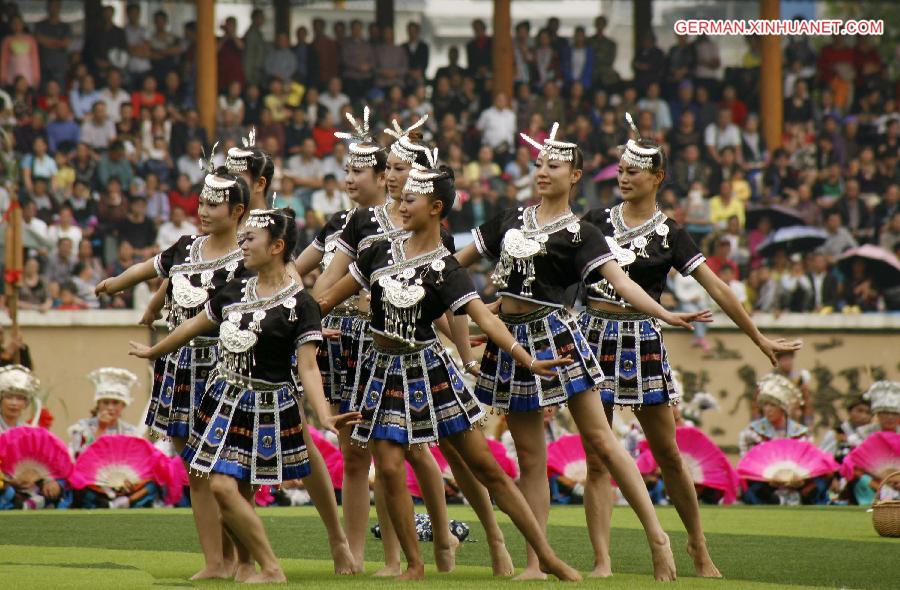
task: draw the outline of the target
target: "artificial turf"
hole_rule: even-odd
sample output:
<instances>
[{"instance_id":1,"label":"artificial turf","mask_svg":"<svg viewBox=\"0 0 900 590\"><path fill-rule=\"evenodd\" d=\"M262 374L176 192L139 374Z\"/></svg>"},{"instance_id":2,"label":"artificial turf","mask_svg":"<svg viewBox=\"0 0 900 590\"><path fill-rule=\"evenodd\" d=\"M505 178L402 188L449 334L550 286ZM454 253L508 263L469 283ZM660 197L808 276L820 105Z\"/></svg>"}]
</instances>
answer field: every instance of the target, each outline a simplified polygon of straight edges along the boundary
<instances>
[{"instance_id":1,"label":"artificial turf","mask_svg":"<svg viewBox=\"0 0 900 590\"><path fill-rule=\"evenodd\" d=\"M704 507L703 521L713 556L726 577L724 581L696 579L684 548L686 536L673 508L659 508L660 519L673 540L679 574L677 587L690 588L900 588L900 539L879 538L871 526L871 515L859 508L731 507ZM199 587L213 589L235 586L230 582L190 582L186 579L201 566L191 515L185 510L133 510L123 511L0 512L0 588L20 589L35 588L128 588ZM333 576L324 530L313 507L260 509L274 548L293 587L363 588L386 587L396 582L363 576L340 578ZM647 546L638 522L629 508L617 507L613 517L612 552L614 578L585 581L586 587L635 589L654 585ZM488 553L483 534L470 509L451 506L451 517L470 522L473 542L466 542L458 553L457 572L439 575L429 566L427 583L446 588L510 588L511 581L490 578ZM581 507L553 507L549 529L550 540L557 552L579 570L588 571L593 563ZM514 561L521 567L524 541L504 516L499 514ZM368 571L376 569L380 550L374 538L367 545ZM430 544L423 544L423 552L430 563Z\"/></svg>"}]
</instances>

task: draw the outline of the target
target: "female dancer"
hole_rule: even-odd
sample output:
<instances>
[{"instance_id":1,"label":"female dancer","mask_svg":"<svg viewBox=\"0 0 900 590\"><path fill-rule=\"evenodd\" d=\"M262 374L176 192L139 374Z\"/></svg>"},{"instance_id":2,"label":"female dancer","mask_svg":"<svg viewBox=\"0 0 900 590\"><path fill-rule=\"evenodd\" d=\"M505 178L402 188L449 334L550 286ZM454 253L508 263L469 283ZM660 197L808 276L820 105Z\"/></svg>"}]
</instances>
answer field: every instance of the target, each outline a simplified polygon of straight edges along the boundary
<instances>
[{"instance_id":1,"label":"female dancer","mask_svg":"<svg viewBox=\"0 0 900 590\"><path fill-rule=\"evenodd\" d=\"M484 355L476 391L481 402L505 412L518 455L521 472L519 484L541 524L546 527L550 502L546 468L546 449L541 408L567 403L579 430L588 456L602 457L612 470L625 496L643 524L652 551L655 577L659 580L675 579L675 568L669 542L657 518L642 479L634 463L616 439L604 417L600 401L594 395L577 395L598 385L603 375L574 318L562 305L565 290L580 280L607 278L637 308L671 324L691 328L688 322L708 319L708 312L675 315L661 307L632 282L615 262L601 233L592 224L580 223L569 208L569 194L582 176L583 158L576 144L556 141L557 123L542 145L523 134L523 138L540 150L536 163L536 182L541 201L538 206L509 210L472 231L476 241L456 255L464 267L484 256L499 260L491 277L501 296L501 317L518 342L540 358L574 357L575 361L550 381L538 379L489 339ZM544 578L535 555L529 550L528 563L520 579Z\"/></svg>"},{"instance_id":2,"label":"female dancer","mask_svg":"<svg viewBox=\"0 0 900 590\"><path fill-rule=\"evenodd\" d=\"M669 406L679 402L680 392L676 389L658 324L644 313L629 307L622 299L618 288L604 281L587 283L587 308L579 317L579 323L605 374L600 389L610 423L614 405L631 407L642 427L654 457L660 466L666 489L688 532L687 551L693 560L697 576L721 577L709 554L701 525L699 507L695 489L675 442L675 421ZM627 141L619 165L617 179L625 202L608 209L594 209L583 217L603 232L620 266L627 269L630 277L657 302L664 288L668 272L674 267L685 276L691 275L705 288L720 307L753 341L774 365L777 353L799 349L801 342L774 341L762 335L728 287L707 267L704 257L686 231L664 215L656 206L656 194L666 174L666 154L658 144L641 139L629 115L625 117L639 139ZM589 462L585 498L588 525L598 572L605 576L611 573L608 550L612 507L609 474L601 463Z\"/></svg>"},{"instance_id":3,"label":"female dancer","mask_svg":"<svg viewBox=\"0 0 900 590\"><path fill-rule=\"evenodd\" d=\"M325 309L366 287L371 291L373 345L361 365L359 391L361 419L351 434L355 442L372 446L378 477L383 481L388 507L409 567L398 579L423 579L424 569L414 529L411 500L405 486L404 456L409 445L437 442L444 448L455 447L483 484L492 491L498 503L538 551L545 569L564 580L580 580L578 573L555 556L525 500L491 456L481 430L475 427L484 414L474 396L465 387L458 370L437 338L432 323L449 309L455 313L468 312L497 342L538 375L554 375L554 368L569 364L569 359L537 360L526 352L482 303L469 276L442 243L440 232L441 219L449 212L456 194L451 170L436 168L436 152L427 171L412 170L399 208L409 234L389 242L383 240L365 250L350 267L350 273L327 291L320 303Z\"/></svg>"},{"instance_id":4,"label":"female dancer","mask_svg":"<svg viewBox=\"0 0 900 590\"><path fill-rule=\"evenodd\" d=\"M368 107L366 107L361 125L350 115L347 117L356 134L337 133L338 138L357 140L350 144L347 177L347 192L358 207L350 211L337 213L331 218L317 238L298 258L297 269L300 274L307 274L317 265L323 266L326 273L346 255L340 252L348 248L356 248L365 237L369 243L381 238L387 239L395 234L385 211L384 173L385 155L381 147L372 140L368 128ZM345 411L353 407L350 397L355 385L359 359L371 343L368 333L368 301L364 298L354 297L345 305L326 316L325 325L340 330L340 337L332 331L327 350L320 349L320 369L338 368L338 374L323 375L323 379L330 382L329 390L335 411ZM368 478L371 454L367 449L351 443L348 427L339 433L345 469L342 496L345 525L350 545L359 571L363 569L365 540L369 509ZM420 483L426 504L432 516L435 558L439 571L453 570L458 541L450 532L443 486L440 471L431 453L424 449L410 449L407 457ZM389 576L400 574L400 549L380 488L380 483L376 480L376 510L379 516L386 565L375 576ZM343 264L343 275L347 272L349 261ZM353 236L342 241L344 234ZM340 352L339 361L334 355Z\"/></svg>"},{"instance_id":5,"label":"female dancer","mask_svg":"<svg viewBox=\"0 0 900 590\"><path fill-rule=\"evenodd\" d=\"M214 174L208 172L200 198L199 212L202 236L183 236L172 246L155 257L129 268L119 276L106 279L97 285L95 293L111 295L158 276L167 279L166 296L170 303L168 322L170 331L198 314L205 303L223 289L228 281L245 275L242 255L237 243L236 232L239 221L244 215L248 204L249 190L245 181L220 169ZM172 354L160 356L154 364L154 383L145 424L157 435L171 437L176 450L181 453L189 436L194 415L206 386L208 375L217 362L217 332L212 330L200 335ZM206 478L190 475L189 480L194 518L206 566L191 579L229 578L234 572L233 548L219 525L220 517Z\"/></svg>"},{"instance_id":6,"label":"female dancer","mask_svg":"<svg viewBox=\"0 0 900 590\"><path fill-rule=\"evenodd\" d=\"M256 276L232 281L205 306L205 312L187 320L152 348L132 341L131 355L153 359L173 351L193 339L218 328L221 354L196 414L189 441L182 454L193 471L211 475L210 487L226 527L249 551L262 570L247 577L245 582L282 582L286 580L260 520L245 498L250 485L269 484L306 477L311 471L302 432L302 421L292 360L296 350L300 384L326 430L354 419L353 415L332 416L324 399L315 358L316 343L322 339L319 310L314 300L289 276L290 253L296 245L297 230L292 210L254 210L248 218L241 248L246 269L256 271Z\"/></svg>"}]
</instances>

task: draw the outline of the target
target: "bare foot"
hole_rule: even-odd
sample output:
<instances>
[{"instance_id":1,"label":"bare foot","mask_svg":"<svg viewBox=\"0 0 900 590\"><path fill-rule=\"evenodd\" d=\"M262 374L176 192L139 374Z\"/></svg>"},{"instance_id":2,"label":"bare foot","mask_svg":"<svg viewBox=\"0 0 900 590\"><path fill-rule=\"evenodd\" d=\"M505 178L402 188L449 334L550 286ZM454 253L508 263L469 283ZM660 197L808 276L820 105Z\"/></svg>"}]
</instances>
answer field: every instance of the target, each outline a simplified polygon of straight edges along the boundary
<instances>
[{"instance_id":1,"label":"bare foot","mask_svg":"<svg viewBox=\"0 0 900 590\"><path fill-rule=\"evenodd\" d=\"M234 582L246 582L248 579L256 574L256 570L255 563L238 563L234 571Z\"/></svg>"},{"instance_id":2,"label":"bare foot","mask_svg":"<svg viewBox=\"0 0 900 590\"><path fill-rule=\"evenodd\" d=\"M491 543L490 548L493 576L498 577L509 577L513 575L515 570L513 562L504 541L496 543Z\"/></svg>"},{"instance_id":3,"label":"bare foot","mask_svg":"<svg viewBox=\"0 0 900 590\"><path fill-rule=\"evenodd\" d=\"M668 535L664 535L663 539L656 541L651 541L650 544L654 572L654 576L657 581L674 581L676 578L676 567Z\"/></svg>"},{"instance_id":4,"label":"bare foot","mask_svg":"<svg viewBox=\"0 0 900 590\"><path fill-rule=\"evenodd\" d=\"M417 565L409 565L406 571L402 574L394 578L399 581L424 580L425 576L424 568L424 564L419 564Z\"/></svg>"},{"instance_id":5,"label":"bare foot","mask_svg":"<svg viewBox=\"0 0 900 590\"><path fill-rule=\"evenodd\" d=\"M331 547L331 552L333 560L335 574L340 575L352 575L360 572L355 566L355 562L349 547L348 543L345 541Z\"/></svg>"},{"instance_id":6,"label":"bare foot","mask_svg":"<svg viewBox=\"0 0 900 590\"><path fill-rule=\"evenodd\" d=\"M594 569L587 576L591 578L608 578L612 576L611 565L608 555L603 561L599 561L595 564Z\"/></svg>"},{"instance_id":7,"label":"bare foot","mask_svg":"<svg viewBox=\"0 0 900 590\"><path fill-rule=\"evenodd\" d=\"M258 573L255 573L247 578L243 583L252 584L261 584L286 583L287 579L282 570L280 568L270 571L262 571Z\"/></svg>"},{"instance_id":8,"label":"bare foot","mask_svg":"<svg viewBox=\"0 0 900 590\"><path fill-rule=\"evenodd\" d=\"M579 572L560 559L556 557L551 561L541 563L541 571L554 575L561 581L576 582L582 581L582 577Z\"/></svg>"},{"instance_id":9,"label":"bare foot","mask_svg":"<svg viewBox=\"0 0 900 590\"><path fill-rule=\"evenodd\" d=\"M687 544L687 551L693 560L696 574L700 577L719 578L723 577L721 573L716 566L710 557L705 539L699 543L693 543L689 541Z\"/></svg>"},{"instance_id":10,"label":"bare foot","mask_svg":"<svg viewBox=\"0 0 900 590\"><path fill-rule=\"evenodd\" d=\"M455 567L455 561L456 553L460 545L458 538L453 535L449 535L449 546L441 546L436 543L434 545L434 551L435 561L438 572L445 573L451 572Z\"/></svg>"},{"instance_id":11,"label":"bare foot","mask_svg":"<svg viewBox=\"0 0 900 590\"><path fill-rule=\"evenodd\" d=\"M396 577L401 575L402 571L400 564L396 563L397 564L386 565L382 568L373 574L373 577Z\"/></svg>"},{"instance_id":12,"label":"bare foot","mask_svg":"<svg viewBox=\"0 0 900 590\"><path fill-rule=\"evenodd\" d=\"M223 565L219 566L208 566L191 576L190 580L221 579L228 579L232 577L233 565Z\"/></svg>"},{"instance_id":13,"label":"bare foot","mask_svg":"<svg viewBox=\"0 0 900 590\"><path fill-rule=\"evenodd\" d=\"M523 572L513 578L514 581L529 581L536 580L545 581L549 577L540 568L526 567Z\"/></svg>"}]
</instances>

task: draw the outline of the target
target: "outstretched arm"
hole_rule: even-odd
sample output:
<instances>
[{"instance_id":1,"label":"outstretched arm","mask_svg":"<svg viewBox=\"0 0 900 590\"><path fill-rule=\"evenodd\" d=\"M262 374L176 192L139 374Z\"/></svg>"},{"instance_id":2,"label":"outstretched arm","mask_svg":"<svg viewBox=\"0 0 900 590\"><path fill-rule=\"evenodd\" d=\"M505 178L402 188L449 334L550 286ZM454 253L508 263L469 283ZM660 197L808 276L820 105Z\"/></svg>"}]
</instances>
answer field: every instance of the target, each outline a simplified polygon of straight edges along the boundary
<instances>
[{"instance_id":1,"label":"outstretched arm","mask_svg":"<svg viewBox=\"0 0 900 590\"><path fill-rule=\"evenodd\" d=\"M466 371L473 374L477 374L476 367L477 363L474 363L469 336L469 317L466 315L455 315L452 311L448 311L445 315L449 329L449 337L455 346Z\"/></svg>"},{"instance_id":2,"label":"outstretched arm","mask_svg":"<svg viewBox=\"0 0 900 590\"><path fill-rule=\"evenodd\" d=\"M139 324L143 325L150 326L157 320L161 318L161 311L165 303L165 298L169 283L169 279L165 279L151 298L148 304L144 314Z\"/></svg>"},{"instance_id":3,"label":"outstretched arm","mask_svg":"<svg viewBox=\"0 0 900 590\"><path fill-rule=\"evenodd\" d=\"M324 429L334 432L339 428L358 423L361 416L357 411L332 417L329 405L325 400L322 381L316 358L317 350L317 342L308 342L301 345L297 350L298 373L304 393L317 416L320 424Z\"/></svg>"},{"instance_id":4,"label":"outstretched arm","mask_svg":"<svg viewBox=\"0 0 900 590\"><path fill-rule=\"evenodd\" d=\"M313 297L316 297L324 293L348 274L349 266L353 261L347 254L337 249L332 259L322 274L317 280L312 290Z\"/></svg>"},{"instance_id":5,"label":"outstretched arm","mask_svg":"<svg viewBox=\"0 0 900 590\"><path fill-rule=\"evenodd\" d=\"M759 330L729 287L709 268L707 264L703 263L691 274L704 288L721 308L732 320L760 349L769 359L773 366L776 364L776 354L800 349L803 343L799 340L789 341L785 339L772 340L764 336Z\"/></svg>"},{"instance_id":6,"label":"outstretched arm","mask_svg":"<svg viewBox=\"0 0 900 590\"><path fill-rule=\"evenodd\" d=\"M318 250L311 245L308 245L295 260L295 266L298 273L302 277L308 274L317 268L323 257L323 253Z\"/></svg>"},{"instance_id":7,"label":"outstretched arm","mask_svg":"<svg viewBox=\"0 0 900 590\"><path fill-rule=\"evenodd\" d=\"M643 289L628 276L617 263L611 261L604 264L601 268L601 273L624 299L637 310L657 318L671 325L693 330L690 321L710 321L711 317L710 312L706 310L700 312L676 313L667 310L646 293Z\"/></svg>"},{"instance_id":8,"label":"outstretched arm","mask_svg":"<svg viewBox=\"0 0 900 590\"><path fill-rule=\"evenodd\" d=\"M112 295L141 283L157 276L153 257L140 263L131 266L118 276L105 279L99 283L95 288L95 294L99 296L102 294Z\"/></svg>"},{"instance_id":9,"label":"outstretched arm","mask_svg":"<svg viewBox=\"0 0 900 590\"><path fill-rule=\"evenodd\" d=\"M462 267L468 267L482 259L482 256L476 247L473 243L458 251L454 255Z\"/></svg>"},{"instance_id":10,"label":"outstretched arm","mask_svg":"<svg viewBox=\"0 0 900 590\"><path fill-rule=\"evenodd\" d=\"M342 303L347 299L360 291L362 287L351 274L347 274L332 287L316 298L318 302L323 316L331 312L333 308Z\"/></svg>"},{"instance_id":11,"label":"outstretched arm","mask_svg":"<svg viewBox=\"0 0 900 590\"><path fill-rule=\"evenodd\" d=\"M502 349L511 355L517 364L529 367L532 373L544 377L549 377L555 375L555 368L573 363L575 359L565 358L546 360L538 360L532 357L529 352L522 347L508 330L503 322L495 315L491 313L480 298L476 298L465 304L465 310L475 323L480 326L486 335Z\"/></svg>"},{"instance_id":12,"label":"outstretched arm","mask_svg":"<svg viewBox=\"0 0 900 590\"><path fill-rule=\"evenodd\" d=\"M205 313L201 313L183 323L152 347L132 341L129 343L131 347L129 354L136 357L154 360L179 349L194 338L215 330L219 327Z\"/></svg>"}]
</instances>

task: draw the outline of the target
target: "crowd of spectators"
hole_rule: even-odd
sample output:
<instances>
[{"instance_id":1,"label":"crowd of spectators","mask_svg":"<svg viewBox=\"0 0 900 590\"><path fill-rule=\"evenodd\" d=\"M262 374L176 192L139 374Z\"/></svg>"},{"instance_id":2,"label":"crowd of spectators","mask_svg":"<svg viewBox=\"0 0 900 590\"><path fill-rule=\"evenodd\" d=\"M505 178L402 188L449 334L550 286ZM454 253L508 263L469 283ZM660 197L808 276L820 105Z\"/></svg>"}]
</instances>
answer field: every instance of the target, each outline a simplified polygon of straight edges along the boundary
<instances>
[{"instance_id":1,"label":"crowd of spectators","mask_svg":"<svg viewBox=\"0 0 900 590\"><path fill-rule=\"evenodd\" d=\"M20 303L26 310L140 306L132 293L101 301L92 296L95 283L168 246L182 234L196 232L201 157L219 140L217 159L255 128L257 145L274 155L278 205L296 208L305 247L330 214L350 205L342 189L346 148L332 133L345 127L344 112L372 107L372 129L386 128L394 117L405 126L426 115L425 140L439 146L442 159L455 170L459 195L448 221L452 233L462 234L507 207L532 201L533 148L518 139L521 130L540 140L555 121L560 123L559 135L579 144L585 154L585 172L572 205L576 211L615 204L618 198L614 169L619 147L628 137L624 112L634 115L642 135L665 144L670 162L659 206L690 230L721 277L729 282L751 311L868 311L900 309L896 284L886 284L862 263L845 267L837 261L848 248L871 243L895 254L900 248L900 115L897 108L898 80L869 37L835 38L816 50L808 37L789 38L784 45L784 130L781 148L769 150L762 135L759 96L760 59L758 39L749 36L740 67L724 67L714 39L679 36L669 49L659 48L652 35L642 39L628 73L615 70L617 43L607 35L606 17L597 17L591 30L579 25L571 38L561 37L556 17L539 26L526 20L514 26L512 61L516 85L512 96L492 92L491 38L483 21L472 22L473 36L463 47L450 47L449 62L429 78L430 48L417 23L406 26L406 42L397 44L394 30L371 23L317 20L267 39L267 12L256 8L248 23L226 18L218 36L218 99L216 137L208 137L195 105L196 53L195 22L173 32L166 11L144 14L140 4L128 4L124 28L115 23L113 8L104 7L100 34L80 40L60 17L61 2L50 0L46 19L25 23L14 2L4 2L0 18L0 117L5 130L0 158L0 206L6 212L11 192L18 193L23 210L26 257ZM778 250L764 258L758 248L773 232L772 218L747 215L749 208L775 205L789 207L806 225L825 228L829 238L814 252ZM708 305L691 283L673 277L668 305Z\"/></svg>"}]
</instances>

